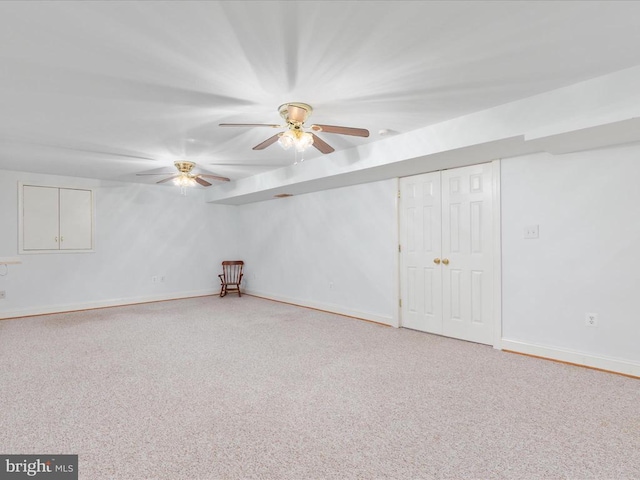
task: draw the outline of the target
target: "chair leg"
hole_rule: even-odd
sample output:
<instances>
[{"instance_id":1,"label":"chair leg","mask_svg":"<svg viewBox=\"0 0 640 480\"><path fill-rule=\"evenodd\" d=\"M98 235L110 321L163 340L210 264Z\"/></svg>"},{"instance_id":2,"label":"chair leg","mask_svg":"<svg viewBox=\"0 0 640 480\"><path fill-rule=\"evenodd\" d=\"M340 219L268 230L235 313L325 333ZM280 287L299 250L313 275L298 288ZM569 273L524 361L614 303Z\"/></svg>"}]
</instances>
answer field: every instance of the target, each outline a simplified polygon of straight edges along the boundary
<instances>
[{"instance_id":1,"label":"chair leg","mask_svg":"<svg viewBox=\"0 0 640 480\"><path fill-rule=\"evenodd\" d=\"M227 287L223 284L221 287L220 296L221 298L225 296L227 292L225 287Z\"/></svg>"}]
</instances>

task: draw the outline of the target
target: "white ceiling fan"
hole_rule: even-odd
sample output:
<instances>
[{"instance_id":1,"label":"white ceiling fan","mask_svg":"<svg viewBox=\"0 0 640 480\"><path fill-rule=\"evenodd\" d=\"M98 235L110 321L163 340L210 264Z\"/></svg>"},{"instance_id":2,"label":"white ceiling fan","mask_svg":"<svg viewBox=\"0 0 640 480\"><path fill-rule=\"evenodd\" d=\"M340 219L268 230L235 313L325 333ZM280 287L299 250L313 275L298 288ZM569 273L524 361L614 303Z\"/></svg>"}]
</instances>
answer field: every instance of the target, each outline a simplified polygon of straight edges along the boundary
<instances>
[{"instance_id":1,"label":"white ceiling fan","mask_svg":"<svg viewBox=\"0 0 640 480\"><path fill-rule=\"evenodd\" d=\"M278 109L280 116L286 121L285 125L274 124L240 123L222 123L218 126L227 127L255 127L286 128L284 132L276 134L254 147L253 150L263 150L278 141L285 149L294 146L300 152L312 146L324 154L335 152L333 148L313 132L318 132L364 137L368 137L370 132L366 129L340 126L317 124L310 125L305 131L305 122L313 112L313 108L306 103L292 102L281 105Z\"/></svg>"},{"instance_id":2,"label":"white ceiling fan","mask_svg":"<svg viewBox=\"0 0 640 480\"><path fill-rule=\"evenodd\" d=\"M193 186L197 184L207 188L213 184L205 179L206 178L223 182L230 182L229 178L207 173L194 173L193 171L196 166L195 162L182 160L174 162L174 164L178 172L178 173L158 181L156 183L161 184L173 180L174 184L182 187ZM168 175L168 173L139 173L138 176L157 175Z\"/></svg>"}]
</instances>

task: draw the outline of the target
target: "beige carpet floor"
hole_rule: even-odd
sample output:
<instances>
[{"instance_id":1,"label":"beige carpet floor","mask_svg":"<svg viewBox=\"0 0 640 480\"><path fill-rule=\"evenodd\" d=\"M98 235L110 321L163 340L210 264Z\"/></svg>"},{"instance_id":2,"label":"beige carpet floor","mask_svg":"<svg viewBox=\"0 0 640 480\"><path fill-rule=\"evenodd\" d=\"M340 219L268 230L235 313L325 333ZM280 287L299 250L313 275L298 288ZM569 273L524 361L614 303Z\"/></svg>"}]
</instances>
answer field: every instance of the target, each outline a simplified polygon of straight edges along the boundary
<instances>
[{"instance_id":1,"label":"beige carpet floor","mask_svg":"<svg viewBox=\"0 0 640 480\"><path fill-rule=\"evenodd\" d=\"M78 454L81 480L122 479L445 479L640 479L640 380L497 351L484 346L402 329L395 329L326 313L247 296L208 297L0 321L0 454Z\"/></svg>"}]
</instances>

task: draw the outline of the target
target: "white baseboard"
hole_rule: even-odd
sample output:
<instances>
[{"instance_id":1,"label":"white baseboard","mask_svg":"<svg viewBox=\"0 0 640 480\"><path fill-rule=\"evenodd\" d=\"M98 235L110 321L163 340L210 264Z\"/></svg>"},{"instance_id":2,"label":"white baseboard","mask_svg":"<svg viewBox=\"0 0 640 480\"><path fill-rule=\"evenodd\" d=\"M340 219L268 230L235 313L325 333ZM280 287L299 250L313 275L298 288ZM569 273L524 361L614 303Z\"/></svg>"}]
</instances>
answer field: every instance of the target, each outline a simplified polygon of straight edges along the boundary
<instances>
[{"instance_id":1,"label":"white baseboard","mask_svg":"<svg viewBox=\"0 0 640 480\"><path fill-rule=\"evenodd\" d=\"M524 342L502 339L501 344L501 349L515 352L584 366L637 377L640 377L640 364L579 352L552 347L530 344Z\"/></svg>"},{"instance_id":2,"label":"white baseboard","mask_svg":"<svg viewBox=\"0 0 640 480\"><path fill-rule=\"evenodd\" d=\"M178 292L138 297L121 298L82 303L66 304L27 308L0 312L0 319L6 319L30 316L60 313L109 307L121 306L160 301L173 300L218 294L218 291L208 290L196 290L198 291Z\"/></svg>"},{"instance_id":3,"label":"white baseboard","mask_svg":"<svg viewBox=\"0 0 640 480\"><path fill-rule=\"evenodd\" d=\"M384 316L345 308L341 306L282 296L272 294L249 289L242 289L242 292L253 296L281 302L315 309L356 318L391 326L397 326L391 316Z\"/></svg>"}]
</instances>

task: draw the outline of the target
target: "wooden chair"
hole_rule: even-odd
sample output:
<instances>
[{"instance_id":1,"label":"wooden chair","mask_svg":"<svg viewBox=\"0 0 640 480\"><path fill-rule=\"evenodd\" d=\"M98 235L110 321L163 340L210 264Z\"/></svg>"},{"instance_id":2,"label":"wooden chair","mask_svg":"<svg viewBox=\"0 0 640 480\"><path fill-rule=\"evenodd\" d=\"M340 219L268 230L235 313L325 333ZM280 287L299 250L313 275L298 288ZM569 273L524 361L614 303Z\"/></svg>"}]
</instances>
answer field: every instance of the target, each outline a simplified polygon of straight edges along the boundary
<instances>
[{"instance_id":1,"label":"wooden chair","mask_svg":"<svg viewBox=\"0 0 640 480\"><path fill-rule=\"evenodd\" d=\"M218 275L221 282L221 286L220 297L224 297L230 291L237 291L239 296L241 297L240 286L243 275L243 269L244 261L223 261L222 263L223 273Z\"/></svg>"}]
</instances>

